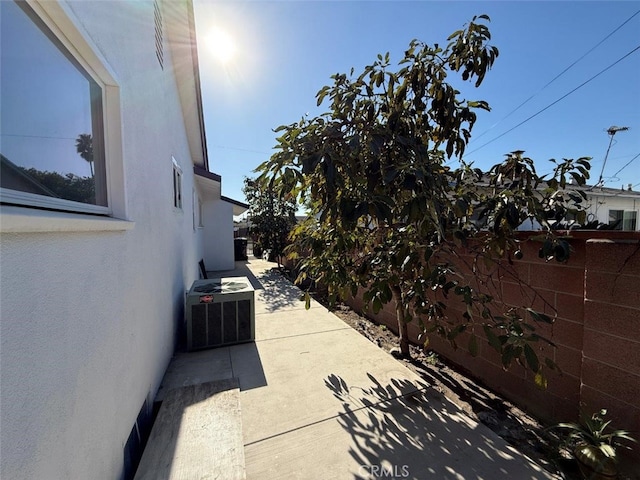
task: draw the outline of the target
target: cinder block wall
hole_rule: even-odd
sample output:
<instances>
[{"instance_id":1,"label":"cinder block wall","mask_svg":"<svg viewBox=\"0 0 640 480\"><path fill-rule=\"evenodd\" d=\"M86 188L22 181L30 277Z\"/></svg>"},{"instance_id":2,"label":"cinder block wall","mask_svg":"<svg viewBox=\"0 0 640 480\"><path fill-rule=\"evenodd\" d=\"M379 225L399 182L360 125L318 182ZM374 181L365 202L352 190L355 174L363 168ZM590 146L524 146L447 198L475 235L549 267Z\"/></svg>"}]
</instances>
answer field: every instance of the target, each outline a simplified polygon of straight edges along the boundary
<instances>
[{"instance_id":1,"label":"cinder block wall","mask_svg":"<svg viewBox=\"0 0 640 480\"><path fill-rule=\"evenodd\" d=\"M636 239L621 240L591 239L586 241L586 259L584 315L584 335L582 355L582 377L581 400L588 405L608 407L618 427L635 430L635 437L640 441L640 242ZM640 447L635 451L640 454Z\"/></svg>"},{"instance_id":2,"label":"cinder block wall","mask_svg":"<svg viewBox=\"0 0 640 480\"><path fill-rule=\"evenodd\" d=\"M479 355L473 358L467 348L470 332L459 335L456 350L445 340L432 334L429 340L429 347L535 415L549 422L576 420L580 411L591 412L606 407L615 427L635 431L635 437L640 437L640 234L631 232L604 232L572 232L569 241L573 250L570 260L563 264L538 258L540 243L526 236L522 237L523 258L492 274L494 293L500 293L505 306L527 305L556 318L553 325L537 325L537 332L554 342L556 349L541 342L536 346L539 357L548 356L560 366L562 372L547 371L548 387L544 392L535 386L532 372L516 364L505 372L498 354L484 341L479 341ZM388 304L376 316L366 310L360 295L346 302L354 309L397 332L394 305ZM460 317L466 308L457 296L451 295L446 301L448 315L452 318ZM410 338L417 344L419 331L416 324L410 324ZM477 333L479 340L484 338L482 331ZM469 270L465 275L474 282ZM534 289L525 288L522 284L530 284Z\"/></svg>"}]
</instances>

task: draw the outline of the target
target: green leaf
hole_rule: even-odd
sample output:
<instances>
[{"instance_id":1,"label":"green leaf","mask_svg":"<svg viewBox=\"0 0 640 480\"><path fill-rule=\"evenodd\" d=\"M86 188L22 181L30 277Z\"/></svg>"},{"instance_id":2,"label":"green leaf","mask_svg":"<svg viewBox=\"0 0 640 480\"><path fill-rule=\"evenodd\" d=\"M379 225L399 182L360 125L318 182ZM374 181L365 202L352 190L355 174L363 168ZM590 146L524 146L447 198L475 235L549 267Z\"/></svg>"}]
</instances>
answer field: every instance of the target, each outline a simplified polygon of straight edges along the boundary
<instances>
[{"instance_id":1,"label":"green leaf","mask_svg":"<svg viewBox=\"0 0 640 480\"><path fill-rule=\"evenodd\" d=\"M547 390L548 382L546 378L542 373L543 372L537 372L534 378L534 381L537 387L543 390Z\"/></svg>"},{"instance_id":2,"label":"green leaf","mask_svg":"<svg viewBox=\"0 0 640 480\"><path fill-rule=\"evenodd\" d=\"M382 310L383 306L382 301L381 303L380 297L376 296L377 297L374 297L372 302L373 314L377 314Z\"/></svg>"},{"instance_id":3,"label":"green leaf","mask_svg":"<svg viewBox=\"0 0 640 480\"><path fill-rule=\"evenodd\" d=\"M483 328L486 337L490 345L499 352L501 352L502 348L502 344L499 339L488 325L484 325Z\"/></svg>"},{"instance_id":4,"label":"green leaf","mask_svg":"<svg viewBox=\"0 0 640 480\"><path fill-rule=\"evenodd\" d=\"M462 30L458 30L454 32L446 39L449 41L458 36L464 33L464 31Z\"/></svg>"},{"instance_id":5,"label":"green leaf","mask_svg":"<svg viewBox=\"0 0 640 480\"><path fill-rule=\"evenodd\" d=\"M478 354L478 348L477 337L473 333L470 337L468 346L469 352L475 358Z\"/></svg>"},{"instance_id":6,"label":"green leaf","mask_svg":"<svg viewBox=\"0 0 640 480\"><path fill-rule=\"evenodd\" d=\"M561 374L562 372L560 368L554 361L547 357L545 359L545 363L546 367L552 370L556 371Z\"/></svg>"},{"instance_id":7,"label":"green leaf","mask_svg":"<svg viewBox=\"0 0 640 480\"><path fill-rule=\"evenodd\" d=\"M391 166L391 168L390 166L385 174L384 179L385 184L390 184L397 176L399 172L398 171L395 167Z\"/></svg>"},{"instance_id":8,"label":"green leaf","mask_svg":"<svg viewBox=\"0 0 640 480\"><path fill-rule=\"evenodd\" d=\"M532 371L537 373L540 369L539 359L538 359L537 355L534 351L529 344L525 344L524 348L524 352L526 360L529 366Z\"/></svg>"},{"instance_id":9,"label":"green leaf","mask_svg":"<svg viewBox=\"0 0 640 480\"><path fill-rule=\"evenodd\" d=\"M526 308L527 311L534 320L538 322L542 322L550 324L554 324L554 320L548 316L537 311L531 308Z\"/></svg>"},{"instance_id":10,"label":"green leaf","mask_svg":"<svg viewBox=\"0 0 640 480\"><path fill-rule=\"evenodd\" d=\"M466 329L466 325L464 324L460 324L450 330L447 336L447 339L451 341L452 340L453 340L461 333Z\"/></svg>"}]
</instances>

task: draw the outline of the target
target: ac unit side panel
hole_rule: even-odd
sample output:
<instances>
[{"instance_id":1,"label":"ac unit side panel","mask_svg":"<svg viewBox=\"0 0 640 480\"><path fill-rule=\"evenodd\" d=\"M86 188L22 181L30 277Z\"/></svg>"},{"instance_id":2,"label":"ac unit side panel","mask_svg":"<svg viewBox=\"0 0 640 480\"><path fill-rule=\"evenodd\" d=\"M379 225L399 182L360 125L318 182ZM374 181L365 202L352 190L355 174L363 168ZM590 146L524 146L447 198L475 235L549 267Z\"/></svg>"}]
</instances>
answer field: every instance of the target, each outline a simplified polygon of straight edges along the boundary
<instances>
[{"instance_id":1,"label":"ac unit side panel","mask_svg":"<svg viewBox=\"0 0 640 480\"><path fill-rule=\"evenodd\" d=\"M223 312L223 340L225 344L235 343L238 341L237 328L237 301L227 301L222 304Z\"/></svg>"},{"instance_id":2,"label":"ac unit side panel","mask_svg":"<svg viewBox=\"0 0 640 480\"><path fill-rule=\"evenodd\" d=\"M206 335L207 313L207 308L206 304L200 304L198 305L193 305L191 311L191 320L190 325L187 326L190 333L190 339L189 344L191 349L206 347Z\"/></svg>"},{"instance_id":3,"label":"ac unit side panel","mask_svg":"<svg viewBox=\"0 0 640 480\"><path fill-rule=\"evenodd\" d=\"M223 325L222 318L222 308L223 304L219 303L208 304L208 321L207 344L209 346L221 345L223 343L222 330Z\"/></svg>"},{"instance_id":4,"label":"ac unit side panel","mask_svg":"<svg viewBox=\"0 0 640 480\"><path fill-rule=\"evenodd\" d=\"M253 319L252 304L250 300L241 300L237 302L238 312L238 341L248 341L253 339L254 337L252 329L252 317Z\"/></svg>"}]
</instances>

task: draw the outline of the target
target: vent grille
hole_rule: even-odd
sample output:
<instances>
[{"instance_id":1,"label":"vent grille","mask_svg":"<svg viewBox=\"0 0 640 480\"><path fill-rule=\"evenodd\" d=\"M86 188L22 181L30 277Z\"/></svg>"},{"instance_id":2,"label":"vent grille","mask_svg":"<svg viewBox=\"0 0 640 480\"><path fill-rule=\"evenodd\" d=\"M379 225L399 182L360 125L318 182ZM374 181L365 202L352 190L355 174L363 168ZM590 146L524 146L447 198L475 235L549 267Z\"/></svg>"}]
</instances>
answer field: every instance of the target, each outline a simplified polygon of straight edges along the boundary
<instances>
[{"instance_id":1,"label":"vent grille","mask_svg":"<svg viewBox=\"0 0 640 480\"><path fill-rule=\"evenodd\" d=\"M160 6L157 0L154 3L154 12L155 34L155 39L156 55L160 65L163 70L164 67L164 52L163 29L163 21Z\"/></svg>"}]
</instances>

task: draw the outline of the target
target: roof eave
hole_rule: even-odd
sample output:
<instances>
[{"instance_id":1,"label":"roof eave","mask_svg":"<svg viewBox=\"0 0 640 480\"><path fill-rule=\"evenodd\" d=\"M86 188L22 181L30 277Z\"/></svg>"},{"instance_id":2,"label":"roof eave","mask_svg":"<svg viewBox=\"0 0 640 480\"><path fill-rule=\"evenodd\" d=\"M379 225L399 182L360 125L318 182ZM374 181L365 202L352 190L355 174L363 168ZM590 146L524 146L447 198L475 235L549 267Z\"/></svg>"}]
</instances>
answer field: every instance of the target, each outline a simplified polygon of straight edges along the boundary
<instances>
[{"instance_id":1,"label":"roof eave","mask_svg":"<svg viewBox=\"0 0 640 480\"><path fill-rule=\"evenodd\" d=\"M249 209L249 205L243 202L238 201L225 196L221 196L220 199L226 202L232 204L233 208L233 215L236 216L242 215L244 213Z\"/></svg>"}]
</instances>

